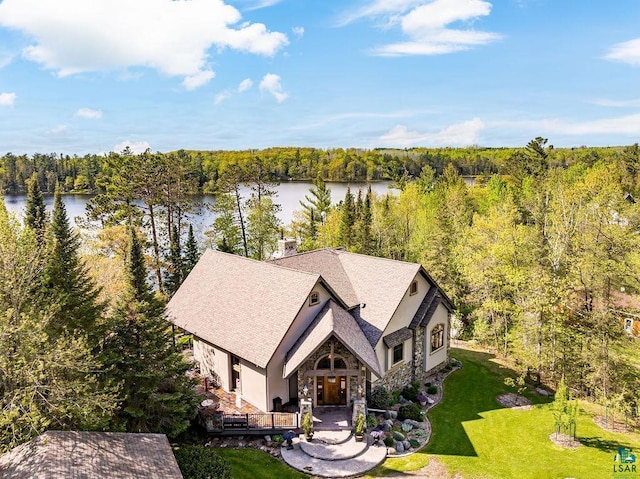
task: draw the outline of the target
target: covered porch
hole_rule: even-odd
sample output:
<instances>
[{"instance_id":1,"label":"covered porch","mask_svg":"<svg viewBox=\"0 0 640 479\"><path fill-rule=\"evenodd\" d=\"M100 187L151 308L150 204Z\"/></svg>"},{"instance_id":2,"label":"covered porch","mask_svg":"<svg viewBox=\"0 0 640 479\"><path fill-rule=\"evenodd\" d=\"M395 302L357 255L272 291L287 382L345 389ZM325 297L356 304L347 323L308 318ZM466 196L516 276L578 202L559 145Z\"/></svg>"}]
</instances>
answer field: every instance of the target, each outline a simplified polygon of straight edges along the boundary
<instances>
[{"instance_id":1,"label":"covered porch","mask_svg":"<svg viewBox=\"0 0 640 479\"><path fill-rule=\"evenodd\" d=\"M358 412L362 410L361 404L365 402L366 383L372 373L381 376L378 360L373 348L352 316L338 304L329 300L314 320L286 356L283 377L296 384L302 414L310 408L315 419L319 418L316 411L325 417L348 418L346 419L327 420L327 424L334 423L332 427L345 428L350 427L352 419L356 413L353 409L355 404L359 405ZM319 420L313 423L323 428L323 422Z\"/></svg>"}]
</instances>

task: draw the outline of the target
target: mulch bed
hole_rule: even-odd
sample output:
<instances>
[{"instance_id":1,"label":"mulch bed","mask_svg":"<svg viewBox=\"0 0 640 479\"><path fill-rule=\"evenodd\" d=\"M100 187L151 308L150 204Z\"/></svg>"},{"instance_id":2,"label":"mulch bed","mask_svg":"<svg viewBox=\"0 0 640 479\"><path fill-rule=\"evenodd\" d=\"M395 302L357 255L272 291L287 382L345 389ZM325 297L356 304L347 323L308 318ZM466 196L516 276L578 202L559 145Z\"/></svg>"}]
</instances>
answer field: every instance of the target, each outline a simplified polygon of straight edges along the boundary
<instances>
[{"instance_id":1,"label":"mulch bed","mask_svg":"<svg viewBox=\"0 0 640 479\"><path fill-rule=\"evenodd\" d=\"M594 422L600 427L605 430L616 433L623 433L630 432L632 428L630 424L626 426L624 422L615 420L607 419L603 416L594 416Z\"/></svg>"},{"instance_id":2,"label":"mulch bed","mask_svg":"<svg viewBox=\"0 0 640 479\"><path fill-rule=\"evenodd\" d=\"M553 443L561 447L569 449L575 449L583 445L576 439L570 436L564 434L558 433L559 434L553 433L548 437Z\"/></svg>"}]
</instances>

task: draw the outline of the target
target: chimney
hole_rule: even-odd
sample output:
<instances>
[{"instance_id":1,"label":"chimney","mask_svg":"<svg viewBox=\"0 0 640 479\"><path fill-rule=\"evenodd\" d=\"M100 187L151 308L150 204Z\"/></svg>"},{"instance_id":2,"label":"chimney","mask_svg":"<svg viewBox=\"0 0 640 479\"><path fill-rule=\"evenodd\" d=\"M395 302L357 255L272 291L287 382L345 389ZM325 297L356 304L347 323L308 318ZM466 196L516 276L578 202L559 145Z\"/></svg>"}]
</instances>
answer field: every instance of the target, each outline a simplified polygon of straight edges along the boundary
<instances>
[{"instance_id":1,"label":"chimney","mask_svg":"<svg viewBox=\"0 0 640 479\"><path fill-rule=\"evenodd\" d=\"M281 258L297 254L297 241L294 239L279 239L278 242L278 250L277 257Z\"/></svg>"}]
</instances>

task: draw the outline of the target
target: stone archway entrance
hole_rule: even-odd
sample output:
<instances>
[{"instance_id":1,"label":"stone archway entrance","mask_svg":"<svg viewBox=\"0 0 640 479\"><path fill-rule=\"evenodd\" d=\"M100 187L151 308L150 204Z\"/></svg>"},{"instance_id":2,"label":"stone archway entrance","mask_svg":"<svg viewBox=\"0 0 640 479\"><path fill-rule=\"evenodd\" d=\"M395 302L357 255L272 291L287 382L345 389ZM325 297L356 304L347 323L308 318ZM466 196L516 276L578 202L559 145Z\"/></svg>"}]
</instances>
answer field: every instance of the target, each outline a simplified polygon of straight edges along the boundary
<instances>
[{"instance_id":1,"label":"stone archway entrance","mask_svg":"<svg viewBox=\"0 0 640 479\"><path fill-rule=\"evenodd\" d=\"M315 371L315 383L316 399L315 404L318 406L346 406L349 395L350 385L346 374L347 370L347 364L343 356L334 353L333 343L331 345L330 352L316 360L314 369Z\"/></svg>"}]
</instances>

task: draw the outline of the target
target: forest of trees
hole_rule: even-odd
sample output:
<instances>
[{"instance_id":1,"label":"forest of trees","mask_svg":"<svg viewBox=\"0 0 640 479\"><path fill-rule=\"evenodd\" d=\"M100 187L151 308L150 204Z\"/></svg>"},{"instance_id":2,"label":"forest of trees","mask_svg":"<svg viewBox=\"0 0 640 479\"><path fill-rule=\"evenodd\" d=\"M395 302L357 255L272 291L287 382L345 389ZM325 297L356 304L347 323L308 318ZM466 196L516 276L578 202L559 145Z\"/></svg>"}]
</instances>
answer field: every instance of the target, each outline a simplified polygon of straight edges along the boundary
<instances>
[{"instance_id":1,"label":"forest of trees","mask_svg":"<svg viewBox=\"0 0 640 479\"><path fill-rule=\"evenodd\" d=\"M187 169L188 175L194 182L197 192L212 193L218 192L220 180L231 165L244 168L257 158L263 163L273 180L281 181L298 180L312 181L319 176L325 181L374 181L384 179L400 182L419 177L424 166L430 166L440 175L448 164L453 165L461 175L488 175L498 172L516 155L525 153L523 148L436 148L384 149L365 150L361 149L321 149L288 147L259 150L229 151L180 151L162 154L156 153L154 157L166 157L169 163L178 161ZM35 171L41 191L52 194L57 182L63 192L103 192L119 162L133 156L129 150L105 155L87 155L80 157L53 153L16 156L10 152L0 158L0 183L5 194L26 193L27 181ZM549 165L554 166L564 166L583 161L609 160L617 158L622 154L622 148L554 148L550 145L547 149Z\"/></svg>"},{"instance_id":2,"label":"forest of trees","mask_svg":"<svg viewBox=\"0 0 640 479\"><path fill-rule=\"evenodd\" d=\"M205 246L258 259L267 259L281 236L296 237L301 250L339 246L355 252L421 263L457 305L453 328L458 337L470 338L513 360L523 379L554 385L563 377L573 393L637 416L640 397L639 344L622 332L622 321L631 298L637 301L640 283L640 147L556 149L538 137L521 149L416 149L405 151L320 150L289 148L240 152L113 153L104 157L64 158L54 156L3 157L3 191L28 191L27 211L22 221L8 214L0 200L0 338L6 347L0 349L0 443L5 450L49 428L142 431L156 431L176 435L186 428L198 402L184 371L189 367L175 350L164 314L164 304L190 271ZM310 178L315 182L291 225L279 225L273 187L283 177ZM60 193L79 184L97 192L87 207L88 234L81 237L70 228ZM349 191L340 203L332 205L326 179L372 179L392 177L399 190L381 197L368 190ZM198 213L189 197L204 190L216 191L215 218L205 243L197 244L189 218ZM56 191L54 211L48 215L43 204L43 191ZM470 187L460 175L482 173ZM250 185L248 197L241 196L240 185Z\"/></svg>"}]
</instances>

